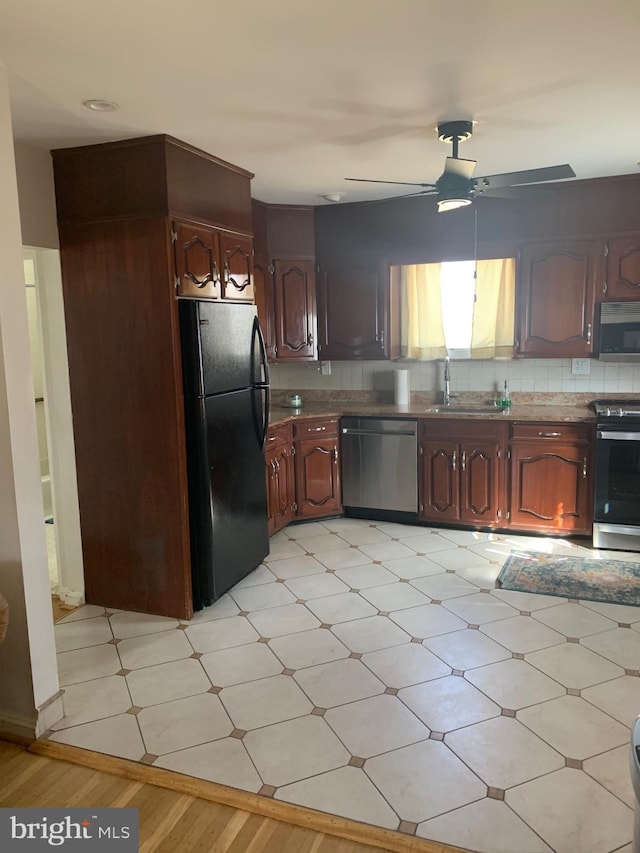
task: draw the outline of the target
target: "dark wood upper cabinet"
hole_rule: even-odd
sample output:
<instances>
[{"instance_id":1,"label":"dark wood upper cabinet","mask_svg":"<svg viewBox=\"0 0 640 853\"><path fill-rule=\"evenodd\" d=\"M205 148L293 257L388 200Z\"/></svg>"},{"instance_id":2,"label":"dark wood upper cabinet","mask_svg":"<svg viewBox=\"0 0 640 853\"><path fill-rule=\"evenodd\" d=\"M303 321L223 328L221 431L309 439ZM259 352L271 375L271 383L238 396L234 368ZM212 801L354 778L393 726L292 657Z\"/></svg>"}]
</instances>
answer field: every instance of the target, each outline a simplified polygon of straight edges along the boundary
<instances>
[{"instance_id":1,"label":"dark wood upper cabinet","mask_svg":"<svg viewBox=\"0 0 640 853\"><path fill-rule=\"evenodd\" d=\"M601 299L609 301L640 300L640 234L608 239L605 244L604 253L605 270L601 290Z\"/></svg>"},{"instance_id":2,"label":"dark wood upper cabinet","mask_svg":"<svg viewBox=\"0 0 640 853\"><path fill-rule=\"evenodd\" d=\"M584 241L525 245L518 256L518 353L536 357L582 357L591 355L593 351L595 297L596 242Z\"/></svg>"},{"instance_id":3,"label":"dark wood upper cabinet","mask_svg":"<svg viewBox=\"0 0 640 853\"><path fill-rule=\"evenodd\" d=\"M213 299L252 299L250 174L172 138L157 136L53 152L69 367L86 594L86 601L108 607L190 619L193 609L181 347L177 296Z\"/></svg>"},{"instance_id":4,"label":"dark wood upper cabinet","mask_svg":"<svg viewBox=\"0 0 640 853\"><path fill-rule=\"evenodd\" d=\"M384 261L350 258L323 262L320 267L319 292L319 356L322 360L389 359L396 332L389 323L392 314L390 273L388 264Z\"/></svg>"},{"instance_id":5,"label":"dark wood upper cabinet","mask_svg":"<svg viewBox=\"0 0 640 853\"><path fill-rule=\"evenodd\" d=\"M253 259L252 238L220 233L220 253L222 288L222 299L226 301L243 302L254 302Z\"/></svg>"},{"instance_id":6,"label":"dark wood upper cabinet","mask_svg":"<svg viewBox=\"0 0 640 853\"><path fill-rule=\"evenodd\" d=\"M289 205L270 205L253 200L253 212L256 241L255 275L256 279L256 301L270 361L308 361L317 359L317 325L314 214L313 208Z\"/></svg>"},{"instance_id":7,"label":"dark wood upper cabinet","mask_svg":"<svg viewBox=\"0 0 640 853\"><path fill-rule=\"evenodd\" d=\"M301 260L275 260L272 267L275 307L275 353L277 361L291 361L312 360L317 359L316 287L314 262Z\"/></svg>"},{"instance_id":8,"label":"dark wood upper cabinet","mask_svg":"<svg viewBox=\"0 0 640 853\"><path fill-rule=\"evenodd\" d=\"M220 247L218 231L212 228L198 227L189 224L175 223L173 232L176 272L176 284L178 295L200 298L221 298Z\"/></svg>"}]
</instances>

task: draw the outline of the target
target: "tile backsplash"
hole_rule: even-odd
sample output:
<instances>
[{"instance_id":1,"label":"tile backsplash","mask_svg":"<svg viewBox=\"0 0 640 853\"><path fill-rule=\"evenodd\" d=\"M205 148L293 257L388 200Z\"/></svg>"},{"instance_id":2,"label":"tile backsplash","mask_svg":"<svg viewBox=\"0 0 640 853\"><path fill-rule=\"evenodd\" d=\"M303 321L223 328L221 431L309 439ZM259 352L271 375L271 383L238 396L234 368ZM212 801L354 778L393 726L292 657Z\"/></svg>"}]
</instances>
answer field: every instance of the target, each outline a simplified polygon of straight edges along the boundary
<instances>
[{"instance_id":1,"label":"tile backsplash","mask_svg":"<svg viewBox=\"0 0 640 853\"><path fill-rule=\"evenodd\" d=\"M451 389L453 393L474 392L493 396L508 380L511 392L622 394L640 393L640 363L603 362L593 359L588 360L590 375L573 375L571 359L516 359L510 360L468 360L451 362ZM272 388L276 390L303 391L365 391L389 394L394 390L394 369L405 368L410 370L410 392L435 393L442 389L443 360L423 362L389 362L383 361L331 362L331 375L322 375L320 363L278 364L270 366Z\"/></svg>"}]
</instances>

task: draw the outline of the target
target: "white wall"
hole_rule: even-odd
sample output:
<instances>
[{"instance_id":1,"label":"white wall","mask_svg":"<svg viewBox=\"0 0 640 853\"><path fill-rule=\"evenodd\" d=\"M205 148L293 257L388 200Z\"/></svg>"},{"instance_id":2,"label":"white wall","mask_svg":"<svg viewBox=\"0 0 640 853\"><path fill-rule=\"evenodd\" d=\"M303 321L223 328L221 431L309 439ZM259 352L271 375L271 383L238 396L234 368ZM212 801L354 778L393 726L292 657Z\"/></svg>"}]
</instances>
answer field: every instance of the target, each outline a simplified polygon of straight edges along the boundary
<instances>
[{"instance_id":1,"label":"white wall","mask_svg":"<svg viewBox=\"0 0 640 853\"><path fill-rule=\"evenodd\" d=\"M0 499L0 588L10 605L10 623L6 639L0 646L0 729L28 736L39 734L63 715L57 674L39 469L35 412L31 371L22 257L22 247L7 74L4 66L0 65Z\"/></svg>"},{"instance_id":2,"label":"white wall","mask_svg":"<svg viewBox=\"0 0 640 853\"><path fill-rule=\"evenodd\" d=\"M47 150L39 149L22 142L15 141L14 145L19 201L22 241L23 245L36 246L47 248L58 248L58 238L53 171L51 156Z\"/></svg>"}]
</instances>

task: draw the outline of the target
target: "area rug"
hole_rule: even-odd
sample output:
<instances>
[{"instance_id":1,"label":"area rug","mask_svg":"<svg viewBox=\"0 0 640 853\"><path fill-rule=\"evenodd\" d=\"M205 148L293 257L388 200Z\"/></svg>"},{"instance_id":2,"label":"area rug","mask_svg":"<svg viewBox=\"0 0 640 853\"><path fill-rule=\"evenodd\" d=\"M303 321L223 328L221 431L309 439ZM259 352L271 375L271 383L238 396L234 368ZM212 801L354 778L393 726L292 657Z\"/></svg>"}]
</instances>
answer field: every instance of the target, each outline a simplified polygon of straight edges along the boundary
<instances>
[{"instance_id":1,"label":"area rug","mask_svg":"<svg viewBox=\"0 0 640 853\"><path fill-rule=\"evenodd\" d=\"M640 563L627 561L534 552L512 551L497 578L496 585L503 589L640 607Z\"/></svg>"}]
</instances>

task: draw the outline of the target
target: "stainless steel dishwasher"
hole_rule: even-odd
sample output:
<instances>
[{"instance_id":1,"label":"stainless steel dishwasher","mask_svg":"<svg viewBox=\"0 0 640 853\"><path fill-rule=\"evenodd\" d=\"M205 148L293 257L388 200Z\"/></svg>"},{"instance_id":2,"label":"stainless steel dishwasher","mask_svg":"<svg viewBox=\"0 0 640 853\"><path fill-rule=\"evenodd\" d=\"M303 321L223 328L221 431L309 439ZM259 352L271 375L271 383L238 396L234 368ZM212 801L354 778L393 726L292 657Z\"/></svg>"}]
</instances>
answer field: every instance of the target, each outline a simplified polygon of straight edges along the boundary
<instances>
[{"instance_id":1,"label":"stainless steel dishwasher","mask_svg":"<svg viewBox=\"0 0 640 853\"><path fill-rule=\"evenodd\" d=\"M417 420L384 419L365 417L343 417L341 421L341 447L343 503L346 514L380 516L401 513L407 517L416 518L418 505L417 468Z\"/></svg>"}]
</instances>

